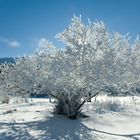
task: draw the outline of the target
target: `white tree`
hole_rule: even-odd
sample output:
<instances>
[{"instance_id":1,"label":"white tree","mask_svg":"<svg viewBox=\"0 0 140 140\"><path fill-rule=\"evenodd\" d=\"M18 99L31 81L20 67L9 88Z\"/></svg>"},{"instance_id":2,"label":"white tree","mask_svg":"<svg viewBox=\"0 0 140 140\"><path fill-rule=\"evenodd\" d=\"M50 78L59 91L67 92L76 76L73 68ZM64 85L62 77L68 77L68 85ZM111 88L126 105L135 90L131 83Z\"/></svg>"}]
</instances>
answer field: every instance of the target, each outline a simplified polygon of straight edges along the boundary
<instances>
[{"instance_id":1,"label":"white tree","mask_svg":"<svg viewBox=\"0 0 140 140\"><path fill-rule=\"evenodd\" d=\"M4 64L0 64L0 100L4 103L9 103L10 97L11 99L11 94L10 93L7 89L8 85L7 81L9 73L10 73L13 68L13 64L2 63Z\"/></svg>"},{"instance_id":2,"label":"white tree","mask_svg":"<svg viewBox=\"0 0 140 140\"><path fill-rule=\"evenodd\" d=\"M106 27L103 22L91 23L86 26L82 23L81 18L74 17L70 26L63 32L58 34L57 38L61 39L66 45L66 49L62 50L57 50L53 51L53 55L48 49L40 48L39 52L41 52L42 54L39 57L44 59L43 55L45 56L47 63L49 59L49 63L45 66L47 71L46 75L46 79L44 79L42 83L46 83L46 86L44 86L50 95L57 99L56 111L57 113L65 115L70 118L73 119L77 118L81 111L81 108L85 102L98 94L101 89L102 77L104 70L102 67L103 61L103 55L108 47L109 41L109 35ZM46 48L50 48L49 43ZM44 50L46 53L42 53ZM38 62L41 63L43 62Z\"/></svg>"},{"instance_id":3,"label":"white tree","mask_svg":"<svg viewBox=\"0 0 140 140\"><path fill-rule=\"evenodd\" d=\"M16 59L12 69L10 71L7 78L6 82L8 86L7 87L7 91L13 93L15 97L16 96L23 97L21 98L25 101L27 101L27 96L28 98L33 91L34 93L36 89L37 91L37 86L38 80L37 82L38 74L37 64L33 56L27 56L25 57L21 57Z\"/></svg>"}]
</instances>

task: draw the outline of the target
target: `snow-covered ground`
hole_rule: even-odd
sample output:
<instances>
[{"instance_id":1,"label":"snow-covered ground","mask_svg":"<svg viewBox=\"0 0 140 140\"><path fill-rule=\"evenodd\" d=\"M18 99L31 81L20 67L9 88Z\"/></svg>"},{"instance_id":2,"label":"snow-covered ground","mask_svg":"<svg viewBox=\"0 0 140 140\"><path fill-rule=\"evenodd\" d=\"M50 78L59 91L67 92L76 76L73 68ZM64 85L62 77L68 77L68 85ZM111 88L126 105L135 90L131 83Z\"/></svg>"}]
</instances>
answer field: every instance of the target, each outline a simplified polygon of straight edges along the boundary
<instances>
[{"instance_id":1,"label":"snow-covered ground","mask_svg":"<svg viewBox=\"0 0 140 140\"><path fill-rule=\"evenodd\" d=\"M133 100L128 97L121 97L113 99L108 97L98 97L96 102L89 102L84 105L83 109L83 113L89 117L85 118L81 118L77 120L71 120L63 116L52 115L54 103L49 103L48 99L33 99L33 102L28 103L14 104L13 103L7 104L0 104L0 140L140 140L140 97L135 97ZM114 110L114 108L109 105L116 107L116 103L121 105L120 110Z\"/></svg>"}]
</instances>

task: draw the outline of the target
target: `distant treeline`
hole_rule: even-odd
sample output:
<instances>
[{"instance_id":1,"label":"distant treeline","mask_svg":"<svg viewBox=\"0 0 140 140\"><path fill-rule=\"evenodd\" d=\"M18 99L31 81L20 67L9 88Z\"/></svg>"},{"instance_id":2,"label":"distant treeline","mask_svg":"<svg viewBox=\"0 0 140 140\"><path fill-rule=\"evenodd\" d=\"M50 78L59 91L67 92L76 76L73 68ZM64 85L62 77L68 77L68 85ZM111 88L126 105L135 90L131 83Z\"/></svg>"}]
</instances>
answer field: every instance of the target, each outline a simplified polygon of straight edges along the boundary
<instances>
[{"instance_id":1,"label":"distant treeline","mask_svg":"<svg viewBox=\"0 0 140 140\"><path fill-rule=\"evenodd\" d=\"M15 63L15 59L11 57L9 58L0 58L0 64L5 63Z\"/></svg>"}]
</instances>

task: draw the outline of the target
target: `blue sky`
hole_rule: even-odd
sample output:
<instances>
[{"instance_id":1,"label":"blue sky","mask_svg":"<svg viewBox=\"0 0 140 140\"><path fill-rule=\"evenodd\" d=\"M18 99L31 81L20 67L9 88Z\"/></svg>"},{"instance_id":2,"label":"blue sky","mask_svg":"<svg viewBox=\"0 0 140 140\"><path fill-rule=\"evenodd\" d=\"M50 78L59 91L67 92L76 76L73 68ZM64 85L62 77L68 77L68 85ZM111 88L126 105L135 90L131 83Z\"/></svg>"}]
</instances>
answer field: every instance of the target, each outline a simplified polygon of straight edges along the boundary
<instances>
[{"instance_id":1,"label":"blue sky","mask_svg":"<svg viewBox=\"0 0 140 140\"><path fill-rule=\"evenodd\" d=\"M81 14L84 21L88 18L92 21L96 20L95 19L104 21L105 23L111 31L116 31L125 34L129 32L133 39L138 34L140 34L140 0L0 0L0 57L14 57L19 55L21 56L24 54L29 54L38 47L38 43L41 38L47 38L60 48L62 45L60 42L56 41L54 37L56 33L63 31L69 24L71 18L74 13L77 17Z\"/></svg>"}]
</instances>

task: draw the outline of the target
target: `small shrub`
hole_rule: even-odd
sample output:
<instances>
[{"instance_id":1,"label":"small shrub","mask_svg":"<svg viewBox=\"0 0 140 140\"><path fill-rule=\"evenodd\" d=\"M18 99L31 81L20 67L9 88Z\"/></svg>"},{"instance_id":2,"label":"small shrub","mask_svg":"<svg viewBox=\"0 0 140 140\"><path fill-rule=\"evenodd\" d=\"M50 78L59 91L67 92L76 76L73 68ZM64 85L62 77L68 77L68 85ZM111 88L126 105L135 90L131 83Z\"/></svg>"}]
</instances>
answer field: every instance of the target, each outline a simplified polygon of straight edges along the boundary
<instances>
[{"instance_id":1,"label":"small shrub","mask_svg":"<svg viewBox=\"0 0 140 140\"><path fill-rule=\"evenodd\" d=\"M5 96L2 100L2 104L6 103L7 105L9 103L10 99L8 96Z\"/></svg>"},{"instance_id":2,"label":"small shrub","mask_svg":"<svg viewBox=\"0 0 140 140\"><path fill-rule=\"evenodd\" d=\"M17 109L12 109L14 110L10 109L6 111L2 114L7 114L12 113L17 111Z\"/></svg>"},{"instance_id":3,"label":"small shrub","mask_svg":"<svg viewBox=\"0 0 140 140\"><path fill-rule=\"evenodd\" d=\"M13 110L10 109L6 111L2 114L6 114L13 113Z\"/></svg>"},{"instance_id":4,"label":"small shrub","mask_svg":"<svg viewBox=\"0 0 140 140\"><path fill-rule=\"evenodd\" d=\"M96 106L96 110L95 111L100 114L101 114L105 113L109 111L110 113L110 111L113 112L120 112L125 110L126 108L126 107L125 103L121 103L120 100L116 99L105 99L107 100L96 101L95 106Z\"/></svg>"}]
</instances>

